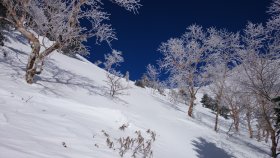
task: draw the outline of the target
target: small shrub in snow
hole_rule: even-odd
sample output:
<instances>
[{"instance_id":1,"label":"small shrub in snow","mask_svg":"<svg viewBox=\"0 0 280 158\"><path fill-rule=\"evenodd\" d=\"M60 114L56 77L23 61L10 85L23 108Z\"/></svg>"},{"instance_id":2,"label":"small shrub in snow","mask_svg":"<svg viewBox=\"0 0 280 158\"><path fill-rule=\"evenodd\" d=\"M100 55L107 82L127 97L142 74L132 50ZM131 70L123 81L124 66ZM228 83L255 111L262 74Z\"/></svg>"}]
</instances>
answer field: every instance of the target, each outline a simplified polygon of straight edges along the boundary
<instances>
[{"instance_id":1,"label":"small shrub in snow","mask_svg":"<svg viewBox=\"0 0 280 158\"><path fill-rule=\"evenodd\" d=\"M113 73L111 72L112 73L107 73L106 76L107 80L105 81L107 84L109 88L109 92L110 96L114 97L119 95L123 95L128 94L124 92L128 89L129 89L129 86L128 85L124 85L121 80L122 79L122 75L120 73L113 71Z\"/></svg>"},{"instance_id":2,"label":"small shrub in snow","mask_svg":"<svg viewBox=\"0 0 280 158\"><path fill-rule=\"evenodd\" d=\"M153 155L152 146L156 139L156 133L153 131L149 129L144 133L149 137L147 138L146 138L142 135L141 131L135 131L136 136L135 137L129 136L121 137L117 139L113 138L111 138L109 134L107 134L103 129L102 131L106 138L106 144L110 149L117 150L120 156L122 157L130 153L133 158L141 157L144 158L151 158ZM127 124L123 124L119 129L125 129L127 126Z\"/></svg>"},{"instance_id":3,"label":"small shrub in snow","mask_svg":"<svg viewBox=\"0 0 280 158\"><path fill-rule=\"evenodd\" d=\"M110 149L114 147L114 145L113 141L111 141L109 137L106 139L106 141L107 145Z\"/></svg>"},{"instance_id":4,"label":"small shrub in snow","mask_svg":"<svg viewBox=\"0 0 280 158\"><path fill-rule=\"evenodd\" d=\"M119 64L123 62L124 60L121 52L114 50L113 50L112 54L109 54L105 55L105 61L104 65L106 70L107 70L106 76L107 80L105 81L107 84L109 88L109 94L113 97L120 95L124 95L125 93L124 91L128 89L129 87L128 85L124 85L124 82L122 82L123 76L120 72L115 70L116 67L120 65Z\"/></svg>"},{"instance_id":5,"label":"small shrub in snow","mask_svg":"<svg viewBox=\"0 0 280 158\"><path fill-rule=\"evenodd\" d=\"M67 146L65 142L62 142L63 147L67 148Z\"/></svg>"},{"instance_id":6,"label":"small shrub in snow","mask_svg":"<svg viewBox=\"0 0 280 158\"><path fill-rule=\"evenodd\" d=\"M120 127L118 128L123 131L129 126L129 125L130 124L124 124Z\"/></svg>"}]
</instances>

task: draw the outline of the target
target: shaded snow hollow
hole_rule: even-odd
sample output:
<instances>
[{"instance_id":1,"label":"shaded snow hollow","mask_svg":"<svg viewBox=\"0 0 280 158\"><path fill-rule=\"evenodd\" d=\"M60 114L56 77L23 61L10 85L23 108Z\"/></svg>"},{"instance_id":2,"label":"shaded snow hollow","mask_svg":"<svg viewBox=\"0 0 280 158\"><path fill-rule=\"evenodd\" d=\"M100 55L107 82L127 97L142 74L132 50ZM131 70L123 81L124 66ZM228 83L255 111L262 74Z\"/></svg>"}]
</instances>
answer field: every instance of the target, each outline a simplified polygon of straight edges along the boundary
<instances>
[{"instance_id":1,"label":"shaded snow hollow","mask_svg":"<svg viewBox=\"0 0 280 158\"><path fill-rule=\"evenodd\" d=\"M225 134L232 121L221 119L219 134L213 131L214 115L208 110L201 107L198 99L194 118L187 117L186 112L188 107L182 104L176 105L170 102L168 97L154 93L149 89L144 89L134 86L133 82L129 82L130 88L125 95L113 99L106 94L105 71L79 57L80 60L68 57L58 53L54 53L46 60L43 73L35 79L36 83L29 85L24 81L25 68L30 48L27 41L17 33L7 33L8 39L5 47L0 48L1 52L7 52L7 58L0 54L0 158L7 158L115 158L120 157L117 150L109 149L106 143L106 138L101 131L106 131L113 140L128 136L135 136L135 131L139 130L143 133L149 129L156 132L156 140L152 146L153 157L158 158L228 158L233 157L244 158L269 157L269 144L261 143L254 140L249 140L246 132L230 137ZM128 124L128 128L122 131L118 128L124 124ZM131 157L130 152L123 157ZM201 98L201 94L196 98Z\"/></svg>"}]
</instances>

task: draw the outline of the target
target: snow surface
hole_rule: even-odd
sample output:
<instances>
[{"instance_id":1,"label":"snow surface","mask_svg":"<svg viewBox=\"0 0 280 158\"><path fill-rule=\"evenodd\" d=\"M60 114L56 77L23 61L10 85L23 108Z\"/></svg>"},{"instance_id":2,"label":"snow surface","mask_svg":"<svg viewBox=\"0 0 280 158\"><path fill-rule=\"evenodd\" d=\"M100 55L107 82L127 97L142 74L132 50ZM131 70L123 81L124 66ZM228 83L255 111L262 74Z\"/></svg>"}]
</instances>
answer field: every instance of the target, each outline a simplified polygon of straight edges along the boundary
<instances>
[{"instance_id":1,"label":"snow surface","mask_svg":"<svg viewBox=\"0 0 280 158\"><path fill-rule=\"evenodd\" d=\"M260 158L269 157L269 144L259 142L249 139L245 130L239 134L230 136L226 135L231 121L220 118L219 134L213 131L215 114L201 106L198 98L194 113L195 118L188 118L186 113L188 107L182 104L176 105L170 102L168 97L154 93L150 90L134 86L134 82L129 82L130 88L125 95L114 98L108 97L107 90L105 71L87 61L83 58L75 59L55 52L46 60L43 73L35 79L37 83L30 85L24 81L25 68L30 48L27 41L16 32L14 33L5 33L8 38L6 46L0 49L8 54L6 58L0 54L0 158L113 158L120 157L117 150L110 149L106 144L106 138L101 131L103 130L115 139L128 136L135 136L135 131L139 129L143 133L149 129L156 131L156 140L153 145L153 157L158 158L228 158L232 157L243 158ZM122 131L118 128L124 124L129 124L128 128ZM197 98L203 97L201 92ZM131 153L123 156L130 157Z\"/></svg>"}]
</instances>

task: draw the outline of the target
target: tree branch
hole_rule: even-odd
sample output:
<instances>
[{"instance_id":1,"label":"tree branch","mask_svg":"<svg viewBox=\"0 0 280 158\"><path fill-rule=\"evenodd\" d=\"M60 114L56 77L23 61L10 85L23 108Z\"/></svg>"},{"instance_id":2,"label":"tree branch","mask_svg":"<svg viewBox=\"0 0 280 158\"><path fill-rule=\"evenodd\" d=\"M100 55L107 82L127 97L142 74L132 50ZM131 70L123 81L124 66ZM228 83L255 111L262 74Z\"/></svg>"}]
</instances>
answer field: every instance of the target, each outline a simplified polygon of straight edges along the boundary
<instances>
[{"instance_id":1,"label":"tree branch","mask_svg":"<svg viewBox=\"0 0 280 158\"><path fill-rule=\"evenodd\" d=\"M14 25L15 25L15 23L9 19L4 17L1 17L0 15L0 20L3 20L8 22Z\"/></svg>"}]
</instances>

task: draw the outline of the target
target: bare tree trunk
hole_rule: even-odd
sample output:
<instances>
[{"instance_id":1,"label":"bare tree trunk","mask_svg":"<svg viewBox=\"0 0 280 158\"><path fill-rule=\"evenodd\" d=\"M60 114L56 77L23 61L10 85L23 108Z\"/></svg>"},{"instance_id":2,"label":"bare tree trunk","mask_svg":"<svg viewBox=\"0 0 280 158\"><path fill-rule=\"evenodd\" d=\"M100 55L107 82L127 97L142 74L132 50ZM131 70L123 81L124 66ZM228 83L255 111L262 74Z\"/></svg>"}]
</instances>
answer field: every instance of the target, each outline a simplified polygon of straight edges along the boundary
<instances>
[{"instance_id":1,"label":"bare tree trunk","mask_svg":"<svg viewBox=\"0 0 280 158\"><path fill-rule=\"evenodd\" d=\"M35 74L36 74L36 70L37 60L39 56L41 46L40 45L39 39L32 33L29 31L24 27L24 23L26 16L27 13L26 12L22 12L21 15L17 15L17 13L13 6L11 5L14 3L4 3L7 5L6 7L8 11L8 16L12 17L13 20L8 20L10 19L4 18L4 19L8 21L13 24L18 31L29 40L30 43L32 48L32 51L29 56L28 63L26 69L26 73L25 78L28 84L29 82L29 84L33 83L33 79ZM25 0L20 3L24 9L26 9L30 0ZM3 18L2 16L1 19L3 19Z\"/></svg>"},{"instance_id":2,"label":"bare tree trunk","mask_svg":"<svg viewBox=\"0 0 280 158\"><path fill-rule=\"evenodd\" d=\"M217 133L218 129L218 119L220 111L219 113L220 110L219 107L218 103L216 109L217 110L215 120L215 125L214 129Z\"/></svg>"},{"instance_id":3,"label":"bare tree trunk","mask_svg":"<svg viewBox=\"0 0 280 158\"><path fill-rule=\"evenodd\" d=\"M218 129L218 120L220 112L220 107L223 91L223 90L222 88L217 98L216 113L215 121L215 125L214 129L217 133Z\"/></svg>"},{"instance_id":4,"label":"bare tree trunk","mask_svg":"<svg viewBox=\"0 0 280 158\"><path fill-rule=\"evenodd\" d=\"M32 47L32 51L29 57L28 62L26 69L26 73L25 78L27 82L27 83L32 84L33 82L34 77L36 73L38 61L38 58L40 50L40 45L39 41L35 41L37 42L33 42Z\"/></svg>"},{"instance_id":5,"label":"bare tree trunk","mask_svg":"<svg viewBox=\"0 0 280 158\"><path fill-rule=\"evenodd\" d=\"M266 144L268 142L269 134L270 134L269 130L266 130L265 139Z\"/></svg>"},{"instance_id":6,"label":"bare tree trunk","mask_svg":"<svg viewBox=\"0 0 280 158\"><path fill-rule=\"evenodd\" d=\"M257 131L258 129L257 134L257 141L260 142L261 140L261 130L259 125L258 124Z\"/></svg>"},{"instance_id":7,"label":"bare tree trunk","mask_svg":"<svg viewBox=\"0 0 280 158\"><path fill-rule=\"evenodd\" d=\"M240 131L239 130L239 113L237 108L232 105L231 108L232 106L232 114L234 125L236 132Z\"/></svg>"},{"instance_id":8,"label":"bare tree trunk","mask_svg":"<svg viewBox=\"0 0 280 158\"><path fill-rule=\"evenodd\" d=\"M39 57L40 49L41 48L40 43L38 39L39 38L36 38L34 34L28 31L23 27L21 23L18 23L17 26L18 31L22 33L30 42L31 43L32 51L30 55L29 56L28 63L26 69L26 73L25 78L27 82L27 83L31 84L33 83L33 79L36 73L37 66Z\"/></svg>"},{"instance_id":9,"label":"bare tree trunk","mask_svg":"<svg viewBox=\"0 0 280 158\"><path fill-rule=\"evenodd\" d=\"M37 38L33 41L32 42L32 51L29 57L29 58L26 70L26 79L27 83L32 84L35 74L40 74L42 70L43 62L44 58L50 54L55 50L59 48L60 45L57 43L55 43L50 47L45 50L40 54L40 44L38 39Z\"/></svg>"},{"instance_id":10,"label":"bare tree trunk","mask_svg":"<svg viewBox=\"0 0 280 158\"><path fill-rule=\"evenodd\" d=\"M253 132L251 124L251 116L249 112L246 113L246 118L248 127L249 137L252 138L253 138Z\"/></svg>"},{"instance_id":11,"label":"bare tree trunk","mask_svg":"<svg viewBox=\"0 0 280 158\"><path fill-rule=\"evenodd\" d=\"M270 131L271 136L271 140L272 144L271 151L272 152L271 155L273 158L277 158L277 146L276 133L272 128Z\"/></svg>"},{"instance_id":12,"label":"bare tree trunk","mask_svg":"<svg viewBox=\"0 0 280 158\"><path fill-rule=\"evenodd\" d=\"M227 67L226 67L223 73L223 77L221 82L220 83L218 87L220 87L217 89L219 89L216 95L217 97L216 96L217 102L216 109L217 111L216 110L215 124L214 129L217 133L218 129L218 121L220 112L220 108L222 100L223 95L224 93L225 83L227 71Z\"/></svg>"},{"instance_id":13,"label":"bare tree trunk","mask_svg":"<svg viewBox=\"0 0 280 158\"><path fill-rule=\"evenodd\" d=\"M239 118L237 117L233 120L235 120L234 123L236 132L239 132Z\"/></svg>"},{"instance_id":14,"label":"bare tree trunk","mask_svg":"<svg viewBox=\"0 0 280 158\"><path fill-rule=\"evenodd\" d=\"M192 117L194 104L195 98L196 100L195 94L192 93L191 96L189 104L188 115L188 116Z\"/></svg>"},{"instance_id":15,"label":"bare tree trunk","mask_svg":"<svg viewBox=\"0 0 280 158\"><path fill-rule=\"evenodd\" d=\"M270 134L271 135L270 139L271 137L271 155L273 158L277 158L277 144L276 133L274 129L270 119L268 115L267 116L267 111L265 107L265 103L266 104L264 100L262 100L261 103L263 116L267 124L266 126L267 136Z\"/></svg>"}]
</instances>

